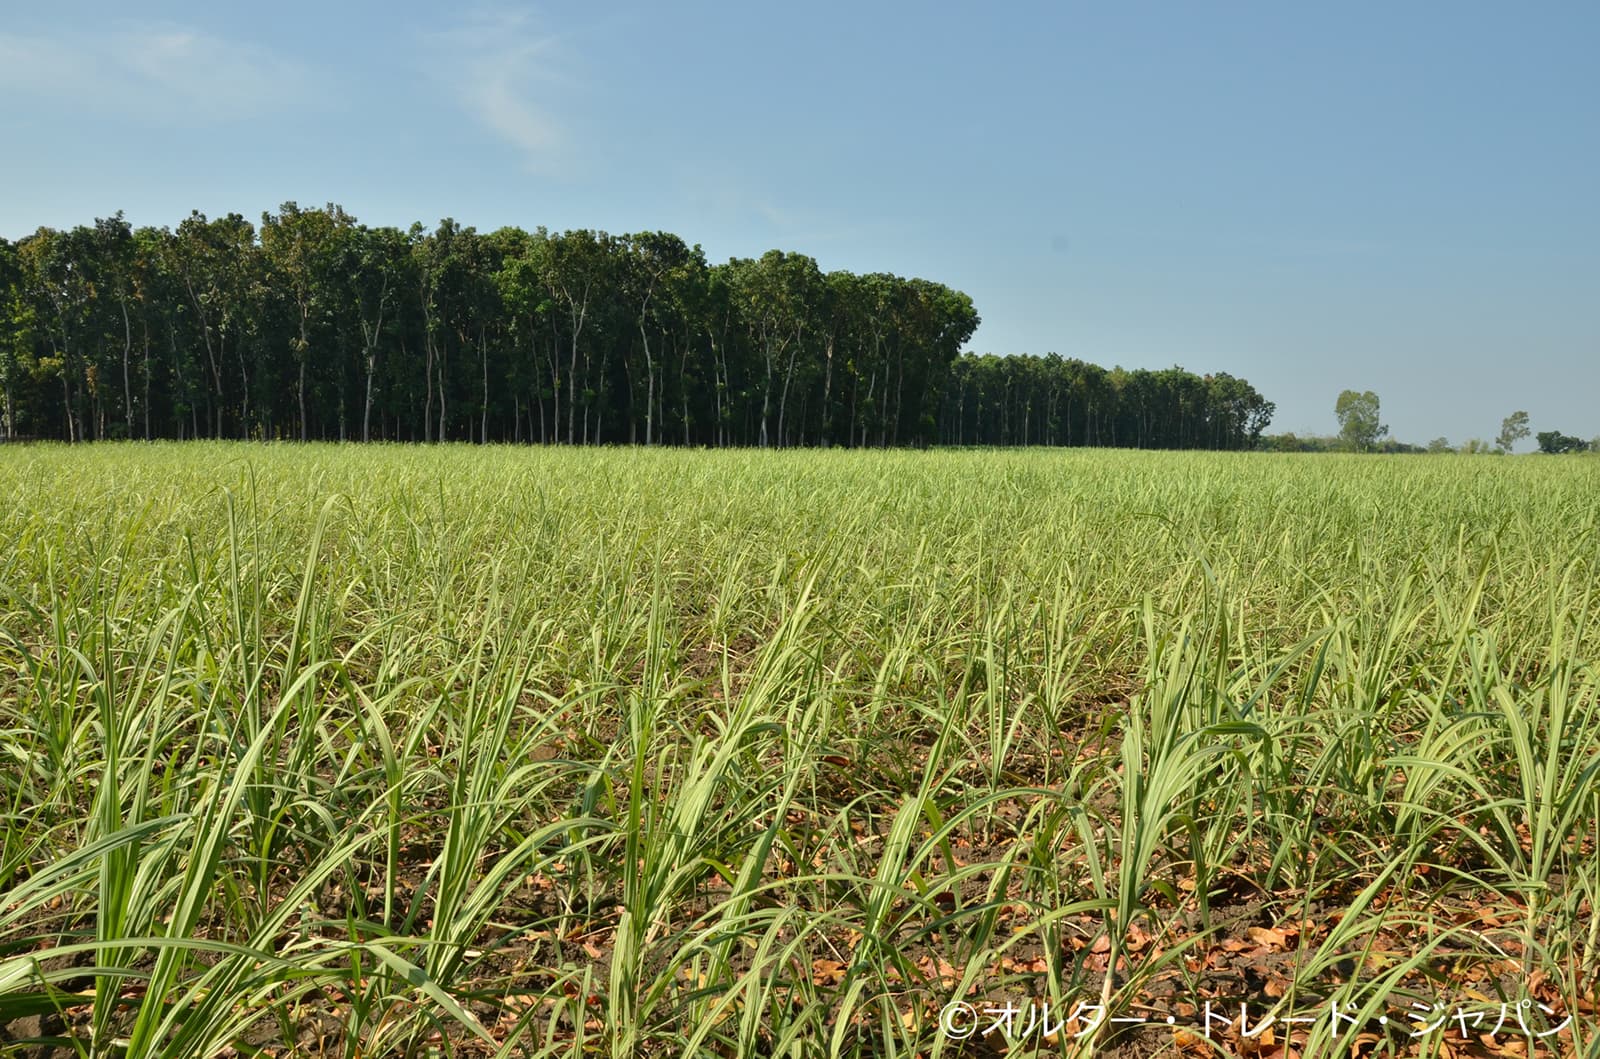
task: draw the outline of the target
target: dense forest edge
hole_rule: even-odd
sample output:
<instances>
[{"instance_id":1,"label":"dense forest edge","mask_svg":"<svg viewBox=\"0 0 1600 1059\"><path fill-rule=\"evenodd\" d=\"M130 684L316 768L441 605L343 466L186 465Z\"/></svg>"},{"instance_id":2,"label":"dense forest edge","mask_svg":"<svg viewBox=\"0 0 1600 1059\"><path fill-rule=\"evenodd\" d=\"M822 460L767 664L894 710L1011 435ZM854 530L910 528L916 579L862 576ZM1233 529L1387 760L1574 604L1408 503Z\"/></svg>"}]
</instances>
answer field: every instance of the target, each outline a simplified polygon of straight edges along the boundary
<instances>
[{"instance_id":1,"label":"dense forest edge","mask_svg":"<svg viewBox=\"0 0 1600 1059\"><path fill-rule=\"evenodd\" d=\"M102 439L215 438L791 446L1055 445L1227 450L1256 448L1275 408L1246 382L1225 373L1107 369L1071 357L963 353L980 320L968 295L927 279L820 270L812 257L778 250L714 265L675 234L501 229L484 234L446 218L434 228L366 227L337 205L307 210L289 201L255 225L237 213L211 220L196 211L174 229L130 226L121 213L64 231L44 228L0 249L0 438Z\"/></svg>"}]
</instances>

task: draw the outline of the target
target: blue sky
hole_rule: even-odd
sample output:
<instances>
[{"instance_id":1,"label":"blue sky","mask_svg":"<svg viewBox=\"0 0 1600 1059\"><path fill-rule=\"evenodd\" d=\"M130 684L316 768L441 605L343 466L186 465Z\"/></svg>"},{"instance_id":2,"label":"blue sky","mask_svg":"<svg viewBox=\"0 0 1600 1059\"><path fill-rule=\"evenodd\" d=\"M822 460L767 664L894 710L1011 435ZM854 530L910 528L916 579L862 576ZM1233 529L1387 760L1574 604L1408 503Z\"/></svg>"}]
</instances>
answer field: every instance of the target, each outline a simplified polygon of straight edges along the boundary
<instances>
[{"instance_id":1,"label":"blue sky","mask_svg":"<svg viewBox=\"0 0 1600 1059\"><path fill-rule=\"evenodd\" d=\"M339 203L367 223L433 222L445 215L476 226L674 230L718 261L778 247L812 253L823 267L925 276L969 292L984 320L972 344L979 352L1057 352L1102 363L1243 374L1279 406L1272 430L1332 433L1339 389L1375 389L1393 434L1405 439L1493 437L1503 415L1525 407L1535 428L1600 435L1600 4L1170 2L1012 5L992 13L967 4L498 4L457 10L417 3L123 4L6 2L0 37L0 230L13 239L41 225L70 226L122 209L135 224L175 224L190 212L260 214L286 200Z\"/></svg>"}]
</instances>

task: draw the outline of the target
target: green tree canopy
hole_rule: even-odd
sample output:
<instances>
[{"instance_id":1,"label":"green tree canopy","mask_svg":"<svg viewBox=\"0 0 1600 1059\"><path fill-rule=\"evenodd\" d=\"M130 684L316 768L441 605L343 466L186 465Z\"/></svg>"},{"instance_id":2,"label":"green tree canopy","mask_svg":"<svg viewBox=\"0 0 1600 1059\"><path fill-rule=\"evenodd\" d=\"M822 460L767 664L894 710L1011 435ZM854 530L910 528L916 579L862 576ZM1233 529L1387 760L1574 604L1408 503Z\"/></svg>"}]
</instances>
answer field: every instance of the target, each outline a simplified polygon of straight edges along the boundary
<instances>
[{"instance_id":1,"label":"green tree canopy","mask_svg":"<svg viewBox=\"0 0 1600 1059\"><path fill-rule=\"evenodd\" d=\"M61 232L46 227L14 243L0 239L0 435L71 439L220 438L795 446L1062 445L1237 449L1255 446L1274 408L1244 380L1219 372L1105 368L1074 357L963 353L980 320L968 295L927 278L822 270L806 254L774 249L754 258L709 264L701 248L670 233L502 228L486 234L446 218L433 227L367 227L335 204L309 209L289 200L254 224L236 212L212 219L196 211L173 228L130 227L120 214Z\"/></svg>"},{"instance_id":2,"label":"green tree canopy","mask_svg":"<svg viewBox=\"0 0 1600 1059\"><path fill-rule=\"evenodd\" d=\"M1337 398L1335 410L1339 425L1339 434L1343 442L1354 451L1369 451L1388 433L1388 427L1380 423L1379 412L1380 403L1378 395L1371 391L1359 392L1345 389Z\"/></svg>"},{"instance_id":3,"label":"green tree canopy","mask_svg":"<svg viewBox=\"0 0 1600 1059\"><path fill-rule=\"evenodd\" d=\"M1546 454L1558 454L1576 452L1584 452L1589 448L1588 444L1578 437L1566 435L1556 430L1539 432L1536 437L1539 451Z\"/></svg>"},{"instance_id":4,"label":"green tree canopy","mask_svg":"<svg viewBox=\"0 0 1600 1059\"><path fill-rule=\"evenodd\" d=\"M1526 438L1530 435L1529 420L1529 414L1525 411L1519 410L1514 412L1503 420L1500 432L1496 440L1497 447L1503 451L1510 452L1518 441Z\"/></svg>"}]
</instances>

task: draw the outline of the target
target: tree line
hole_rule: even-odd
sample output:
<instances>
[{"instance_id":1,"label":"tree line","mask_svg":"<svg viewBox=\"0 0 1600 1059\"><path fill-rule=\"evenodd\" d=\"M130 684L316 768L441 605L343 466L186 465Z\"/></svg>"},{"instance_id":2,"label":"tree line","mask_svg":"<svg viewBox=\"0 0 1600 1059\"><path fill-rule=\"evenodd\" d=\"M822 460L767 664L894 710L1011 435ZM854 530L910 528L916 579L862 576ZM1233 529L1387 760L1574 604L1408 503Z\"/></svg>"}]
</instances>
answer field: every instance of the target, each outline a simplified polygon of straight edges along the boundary
<instances>
[{"instance_id":1,"label":"tree line","mask_svg":"<svg viewBox=\"0 0 1600 1059\"><path fill-rule=\"evenodd\" d=\"M1200 376L1177 367L1155 371L1104 367L1056 354L995 356L966 353L954 363L941 406L938 441L948 445L1059 445L1176 449L1254 449L1276 408L1244 380L1222 372Z\"/></svg>"},{"instance_id":2,"label":"tree line","mask_svg":"<svg viewBox=\"0 0 1600 1059\"><path fill-rule=\"evenodd\" d=\"M1526 410L1517 410L1505 418L1493 443L1474 437L1456 446L1443 436L1432 439L1425 446L1407 443L1388 436L1389 428L1380 421L1380 399L1375 392L1346 390L1340 393L1334 407L1341 431L1335 436L1300 436L1290 433L1261 436L1256 447L1266 451L1289 452L1373 452L1385 454L1441 454L1458 452L1465 455L1510 455L1518 443L1531 435L1530 416ZM1539 432L1536 437L1539 452L1545 454L1600 452L1600 437L1590 442L1553 430Z\"/></svg>"},{"instance_id":3,"label":"tree line","mask_svg":"<svg viewBox=\"0 0 1600 1059\"><path fill-rule=\"evenodd\" d=\"M1068 358L961 355L980 320L969 296L929 280L820 270L812 257L778 250L717 265L674 234L502 228L485 234L447 219L431 229L364 226L336 204L312 210L289 201L254 224L238 213L211 219L196 211L174 228L130 226L121 213L64 231L44 228L13 243L0 237L0 435L89 440L120 438L228 438L663 444L722 446L924 446L932 444L1033 444L1240 448L1254 444L1273 409L1240 378L1107 369Z\"/></svg>"}]
</instances>

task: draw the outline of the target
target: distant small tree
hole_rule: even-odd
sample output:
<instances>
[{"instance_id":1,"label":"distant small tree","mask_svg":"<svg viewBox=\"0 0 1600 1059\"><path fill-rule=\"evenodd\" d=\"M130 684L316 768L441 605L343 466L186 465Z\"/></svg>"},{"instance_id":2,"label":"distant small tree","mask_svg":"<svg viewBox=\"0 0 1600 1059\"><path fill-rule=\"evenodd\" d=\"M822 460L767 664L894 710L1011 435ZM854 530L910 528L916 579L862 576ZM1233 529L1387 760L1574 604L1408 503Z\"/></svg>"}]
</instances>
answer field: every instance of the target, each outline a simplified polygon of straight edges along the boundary
<instances>
[{"instance_id":1,"label":"distant small tree","mask_svg":"<svg viewBox=\"0 0 1600 1059\"><path fill-rule=\"evenodd\" d=\"M1481 439L1470 439L1462 444L1459 451L1464 454L1474 455L1479 454L1485 454L1491 452L1492 448L1488 442Z\"/></svg>"},{"instance_id":2,"label":"distant small tree","mask_svg":"<svg viewBox=\"0 0 1600 1059\"><path fill-rule=\"evenodd\" d=\"M1338 397L1335 410L1340 426L1340 437L1347 446L1358 451L1368 451L1388 433L1388 428L1379 421L1379 397L1372 391L1358 392L1345 389Z\"/></svg>"},{"instance_id":3,"label":"distant small tree","mask_svg":"<svg viewBox=\"0 0 1600 1059\"><path fill-rule=\"evenodd\" d=\"M1430 441L1426 446L1427 452L1436 454L1443 453L1448 453L1452 451L1452 446L1447 437L1440 436Z\"/></svg>"},{"instance_id":4,"label":"distant small tree","mask_svg":"<svg viewBox=\"0 0 1600 1059\"><path fill-rule=\"evenodd\" d=\"M1589 446L1581 438L1565 435L1558 431L1553 430L1537 433L1536 438L1540 453L1557 454L1585 451Z\"/></svg>"},{"instance_id":5,"label":"distant small tree","mask_svg":"<svg viewBox=\"0 0 1600 1059\"><path fill-rule=\"evenodd\" d=\"M1496 446L1501 450L1507 452L1512 451L1516 443L1530 436L1529 415L1526 411L1517 410L1503 420L1499 435L1496 440Z\"/></svg>"}]
</instances>

